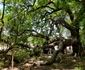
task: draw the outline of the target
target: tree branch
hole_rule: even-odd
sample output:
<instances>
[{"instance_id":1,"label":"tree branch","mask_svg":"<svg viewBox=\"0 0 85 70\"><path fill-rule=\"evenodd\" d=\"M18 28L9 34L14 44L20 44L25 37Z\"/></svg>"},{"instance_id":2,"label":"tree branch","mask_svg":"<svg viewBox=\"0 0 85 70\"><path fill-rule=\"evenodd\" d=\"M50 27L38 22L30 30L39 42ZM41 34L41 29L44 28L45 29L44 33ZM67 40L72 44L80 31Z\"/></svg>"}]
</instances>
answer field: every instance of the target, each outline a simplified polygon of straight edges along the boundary
<instances>
[{"instance_id":1,"label":"tree branch","mask_svg":"<svg viewBox=\"0 0 85 70\"><path fill-rule=\"evenodd\" d=\"M69 15L71 20L73 21L74 19L74 17L71 10L70 9L66 9L66 11Z\"/></svg>"},{"instance_id":2,"label":"tree branch","mask_svg":"<svg viewBox=\"0 0 85 70\"><path fill-rule=\"evenodd\" d=\"M58 23L59 24L63 26L69 30L71 31L72 36L78 35L77 34L77 28L67 23L64 19L61 18L55 21L54 19L54 22L57 28Z\"/></svg>"},{"instance_id":3,"label":"tree branch","mask_svg":"<svg viewBox=\"0 0 85 70\"><path fill-rule=\"evenodd\" d=\"M17 47L12 47L12 45L17 45L23 49L31 48L31 46L26 44L20 43L12 43L8 41L1 39L0 42L4 42L6 44L10 44L10 45L6 50L2 50L1 49L0 54L5 54L9 52L11 50L15 48L19 48Z\"/></svg>"},{"instance_id":4,"label":"tree branch","mask_svg":"<svg viewBox=\"0 0 85 70\"><path fill-rule=\"evenodd\" d=\"M48 6L46 6L53 3L54 4L53 2L48 2L47 4L39 7L35 9L29 10L27 13L33 12L41 8L43 8L47 7L52 9L54 9ZM12 16L12 17L8 19L8 21L14 18L23 12L24 8L25 10L26 8L25 6L16 16ZM33 5L29 5L27 6L28 8L33 6L34 4ZM35 3L35 2L34 1L34 3Z\"/></svg>"},{"instance_id":5,"label":"tree branch","mask_svg":"<svg viewBox=\"0 0 85 70\"><path fill-rule=\"evenodd\" d=\"M55 21L55 25L58 25L59 24L63 26L69 30L72 31L77 29L73 26L67 23L64 19L60 18L59 19Z\"/></svg>"},{"instance_id":6,"label":"tree branch","mask_svg":"<svg viewBox=\"0 0 85 70\"><path fill-rule=\"evenodd\" d=\"M37 31L33 30L25 30L18 35L19 36L25 33L26 32L30 32L30 36L33 36L43 38L47 40L49 40L49 37L39 33Z\"/></svg>"}]
</instances>

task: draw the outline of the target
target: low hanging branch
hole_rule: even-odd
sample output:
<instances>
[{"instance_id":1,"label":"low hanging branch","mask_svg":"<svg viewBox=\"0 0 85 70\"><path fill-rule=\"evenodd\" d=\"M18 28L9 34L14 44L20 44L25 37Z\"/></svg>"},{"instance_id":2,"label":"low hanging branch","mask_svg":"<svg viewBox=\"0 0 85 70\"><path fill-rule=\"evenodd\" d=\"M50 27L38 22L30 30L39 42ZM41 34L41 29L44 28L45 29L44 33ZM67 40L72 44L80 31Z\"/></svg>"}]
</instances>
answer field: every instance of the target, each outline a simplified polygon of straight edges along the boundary
<instances>
[{"instance_id":1,"label":"low hanging branch","mask_svg":"<svg viewBox=\"0 0 85 70\"><path fill-rule=\"evenodd\" d=\"M17 48L19 47L12 47L12 44L13 45L17 45L21 48L24 49L31 48L31 46L26 44L20 43L15 43L17 44L12 43L14 44L10 43L11 46L9 47L8 48L8 49L0 51L0 54L5 54L9 52L9 51L13 49ZM5 42L7 44L10 42Z\"/></svg>"},{"instance_id":2,"label":"low hanging branch","mask_svg":"<svg viewBox=\"0 0 85 70\"><path fill-rule=\"evenodd\" d=\"M25 33L26 32L30 32L30 36L33 36L43 38L47 40L49 40L49 37L45 35L41 34L34 30L25 30L18 35L19 36Z\"/></svg>"}]
</instances>

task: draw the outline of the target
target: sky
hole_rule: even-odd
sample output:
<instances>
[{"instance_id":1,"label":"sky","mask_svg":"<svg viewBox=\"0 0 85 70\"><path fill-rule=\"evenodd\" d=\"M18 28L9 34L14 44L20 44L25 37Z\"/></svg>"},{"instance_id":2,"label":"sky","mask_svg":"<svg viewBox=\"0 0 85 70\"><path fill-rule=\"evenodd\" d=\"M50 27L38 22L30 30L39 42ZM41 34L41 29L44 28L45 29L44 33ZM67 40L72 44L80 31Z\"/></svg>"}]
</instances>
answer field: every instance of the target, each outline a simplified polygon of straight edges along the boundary
<instances>
[{"instance_id":1,"label":"sky","mask_svg":"<svg viewBox=\"0 0 85 70\"><path fill-rule=\"evenodd\" d=\"M2 3L1 5L1 0L0 1L0 9L4 8L3 7Z\"/></svg>"},{"instance_id":2,"label":"sky","mask_svg":"<svg viewBox=\"0 0 85 70\"><path fill-rule=\"evenodd\" d=\"M4 8L3 7L0 3L0 9Z\"/></svg>"}]
</instances>

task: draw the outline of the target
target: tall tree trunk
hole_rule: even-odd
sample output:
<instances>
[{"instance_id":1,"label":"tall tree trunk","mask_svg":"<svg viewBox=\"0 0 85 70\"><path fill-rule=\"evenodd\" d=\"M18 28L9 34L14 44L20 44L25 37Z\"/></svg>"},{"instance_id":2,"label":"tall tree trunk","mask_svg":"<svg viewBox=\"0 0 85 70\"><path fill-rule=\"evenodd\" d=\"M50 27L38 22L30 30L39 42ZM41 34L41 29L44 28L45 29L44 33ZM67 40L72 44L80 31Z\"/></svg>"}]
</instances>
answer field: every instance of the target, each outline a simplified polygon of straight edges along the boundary
<instances>
[{"instance_id":1,"label":"tall tree trunk","mask_svg":"<svg viewBox=\"0 0 85 70\"><path fill-rule=\"evenodd\" d=\"M71 55L75 55L75 52L77 56L81 56L82 54L82 50L83 50L80 39L79 30L78 28L75 32L74 34L73 30L71 33L74 40L75 39L73 42L72 47L73 45L73 54Z\"/></svg>"}]
</instances>

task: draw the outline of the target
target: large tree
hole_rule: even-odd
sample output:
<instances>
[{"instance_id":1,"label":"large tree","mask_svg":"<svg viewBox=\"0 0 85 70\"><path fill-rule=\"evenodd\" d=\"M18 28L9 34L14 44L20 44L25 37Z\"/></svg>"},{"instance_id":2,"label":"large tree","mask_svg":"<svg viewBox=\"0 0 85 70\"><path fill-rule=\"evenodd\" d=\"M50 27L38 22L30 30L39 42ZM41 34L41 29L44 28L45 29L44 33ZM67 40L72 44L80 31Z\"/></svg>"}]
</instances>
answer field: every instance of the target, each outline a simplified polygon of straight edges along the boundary
<instances>
[{"instance_id":1,"label":"large tree","mask_svg":"<svg viewBox=\"0 0 85 70\"><path fill-rule=\"evenodd\" d=\"M56 44L59 45L60 49L56 51L55 49L52 60L52 63L55 59L55 56L60 52L64 50L64 46L65 47L68 45L72 45L74 50L73 54L74 56L74 53L77 53L78 56L81 55L82 51L82 46L84 39L83 39L85 36L84 37L85 29L84 31L85 27L85 4L84 0L50 0L6 0L2 0L3 7L2 14L0 14L2 17L1 16L0 27L0 41L6 43L6 44L22 46L26 48L30 48L31 45L29 44L38 45L42 47L42 48L49 47L47 46L52 47L56 45ZM70 35L70 40L69 41L64 38L65 34L66 36ZM8 48L6 52L11 49L13 48L11 47ZM51 46L49 44L51 43L55 43Z\"/></svg>"}]
</instances>

